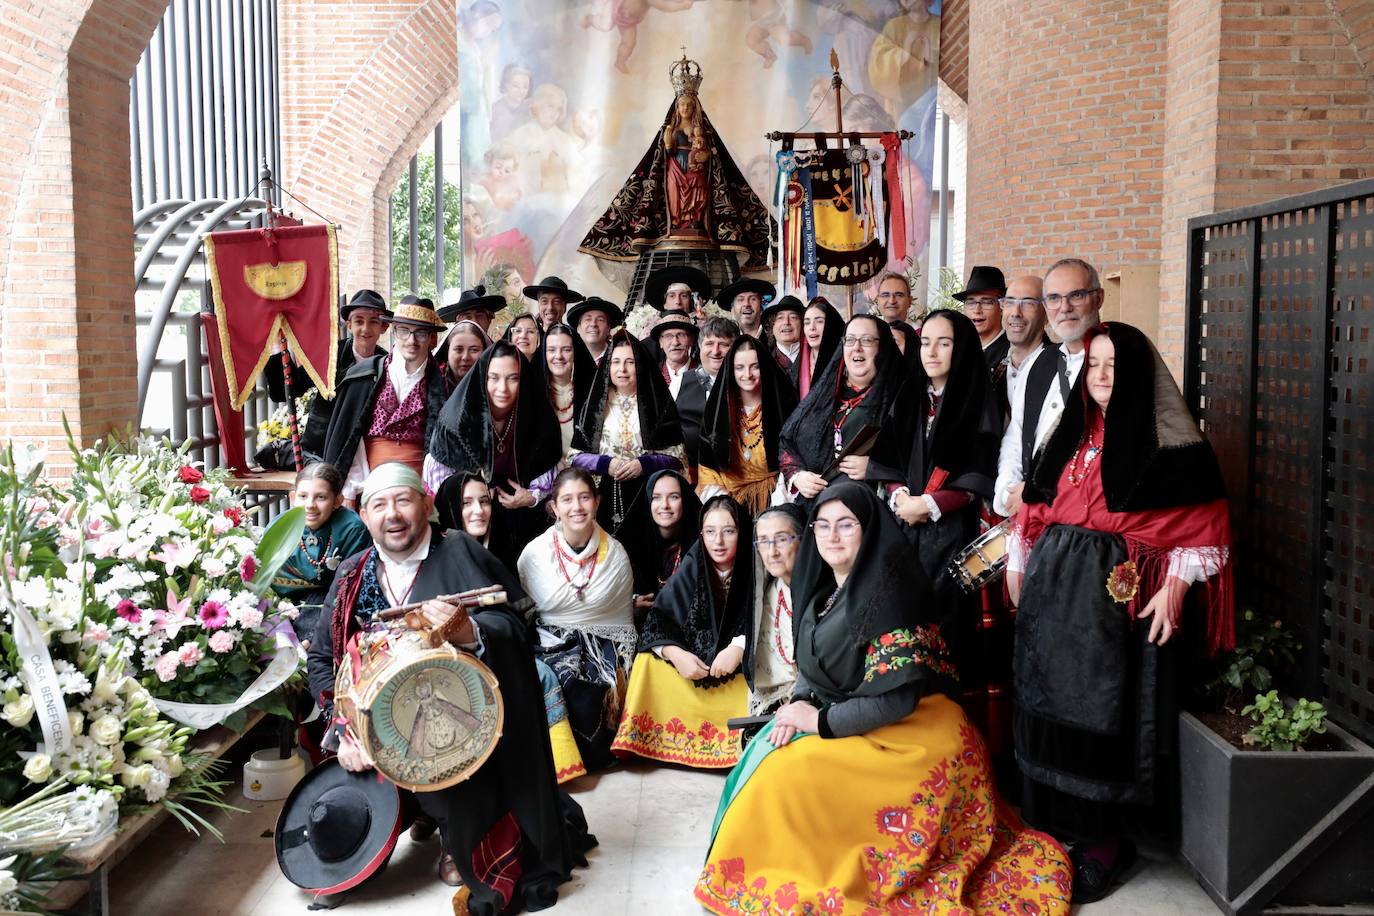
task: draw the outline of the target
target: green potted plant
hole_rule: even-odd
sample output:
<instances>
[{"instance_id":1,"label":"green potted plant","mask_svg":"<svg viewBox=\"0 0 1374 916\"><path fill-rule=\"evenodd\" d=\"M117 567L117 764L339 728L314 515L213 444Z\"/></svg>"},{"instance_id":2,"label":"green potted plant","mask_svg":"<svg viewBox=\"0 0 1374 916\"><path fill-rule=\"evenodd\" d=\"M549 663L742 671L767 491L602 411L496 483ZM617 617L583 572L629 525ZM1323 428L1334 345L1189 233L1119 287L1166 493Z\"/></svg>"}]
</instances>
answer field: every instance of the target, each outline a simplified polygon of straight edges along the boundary
<instances>
[{"instance_id":1,"label":"green potted plant","mask_svg":"<svg viewBox=\"0 0 1374 916\"><path fill-rule=\"evenodd\" d=\"M1247 610L1240 621L1237 648L1220 659L1215 677L1207 685L1212 708L1180 713L1179 744L1182 798L1182 854L1205 890L1226 914L1253 914L1272 902L1329 906L1374 902L1374 871L1369 868L1374 841L1374 750L1327 719L1323 705L1304 698L1286 703L1272 685L1290 669L1300 645L1277 621L1266 621Z\"/></svg>"}]
</instances>

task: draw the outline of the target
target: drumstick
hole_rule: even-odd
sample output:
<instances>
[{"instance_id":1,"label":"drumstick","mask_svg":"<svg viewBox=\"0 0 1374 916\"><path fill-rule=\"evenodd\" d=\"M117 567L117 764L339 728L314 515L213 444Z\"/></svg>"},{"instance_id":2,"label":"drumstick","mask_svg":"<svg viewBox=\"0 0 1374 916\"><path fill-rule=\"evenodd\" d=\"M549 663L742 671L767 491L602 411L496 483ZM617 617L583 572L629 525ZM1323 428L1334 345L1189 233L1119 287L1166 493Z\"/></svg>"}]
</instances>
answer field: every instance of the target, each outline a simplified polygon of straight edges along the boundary
<instances>
[{"instance_id":1,"label":"drumstick","mask_svg":"<svg viewBox=\"0 0 1374 916\"><path fill-rule=\"evenodd\" d=\"M484 596L499 593L504 594L504 588L498 584L448 595L437 596L432 599L427 599L459 604L465 606L480 606L484 604L494 604L503 602L477 600ZM426 601L417 601L383 610L377 615L377 619L384 621L390 621L404 618L408 612L412 612L421 608Z\"/></svg>"}]
</instances>

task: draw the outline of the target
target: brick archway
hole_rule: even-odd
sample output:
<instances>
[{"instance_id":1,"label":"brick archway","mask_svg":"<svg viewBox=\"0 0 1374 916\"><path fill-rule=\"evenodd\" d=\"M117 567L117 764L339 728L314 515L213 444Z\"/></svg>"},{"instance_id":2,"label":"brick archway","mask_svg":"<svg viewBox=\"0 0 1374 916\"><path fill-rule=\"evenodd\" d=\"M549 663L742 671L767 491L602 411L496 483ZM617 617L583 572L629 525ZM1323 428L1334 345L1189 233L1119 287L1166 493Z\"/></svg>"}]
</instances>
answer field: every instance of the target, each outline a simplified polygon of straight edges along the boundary
<instances>
[{"instance_id":1,"label":"brick archway","mask_svg":"<svg viewBox=\"0 0 1374 916\"><path fill-rule=\"evenodd\" d=\"M14 84L24 84L24 94L5 92L7 152L0 159L0 245L4 306L0 314L0 331L6 343L0 362L0 439L44 440L60 466L65 413L79 442L86 443L137 419L134 293L130 257L133 245L128 134L128 82L167 5L167 0L67 0L36 5L27 13L9 10L16 18L0 43L10 45L9 59L22 61Z\"/></svg>"},{"instance_id":2,"label":"brick archway","mask_svg":"<svg viewBox=\"0 0 1374 916\"><path fill-rule=\"evenodd\" d=\"M367 287L385 290L388 258L387 210L391 189L409 160L458 97L456 5L452 0L423 0L370 5L365 22L352 13L363 5L353 0L314 2L283 0L279 9L283 52L281 62L283 126L284 186L340 225L340 280L345 290Z\"/></svg>"}]
</instances>

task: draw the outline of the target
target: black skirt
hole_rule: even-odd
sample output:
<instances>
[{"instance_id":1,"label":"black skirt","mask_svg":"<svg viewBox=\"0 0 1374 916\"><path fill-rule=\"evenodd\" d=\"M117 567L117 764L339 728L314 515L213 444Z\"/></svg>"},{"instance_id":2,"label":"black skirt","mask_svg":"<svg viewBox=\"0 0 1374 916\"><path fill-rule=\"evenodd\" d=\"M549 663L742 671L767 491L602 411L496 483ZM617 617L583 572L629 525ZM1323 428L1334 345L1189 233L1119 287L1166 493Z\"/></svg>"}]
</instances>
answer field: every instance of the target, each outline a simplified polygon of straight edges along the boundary
<instances>
[{"instance_id":1,"label":"black skirt","mask_svg":"<svg viewBox=\"0 0 1374 916\"><path fill-rule=\"evenodd\" d=\"M1105 584L1113 568L1127 560L1126 548L1118 536L1071 526L1053 526L1037 541L1028 561L1018 612L1013 666L1016 703L1014 734L1017 761L1025 777L1022 814L1030 824L1060 837L1091 841L1138 830L1170 832L1175 767L1176 700L1172 643L1162 648L1148 642L1149 620L1132 620L1127 607L1111 598Z\"/></svg>"}]
</instances>

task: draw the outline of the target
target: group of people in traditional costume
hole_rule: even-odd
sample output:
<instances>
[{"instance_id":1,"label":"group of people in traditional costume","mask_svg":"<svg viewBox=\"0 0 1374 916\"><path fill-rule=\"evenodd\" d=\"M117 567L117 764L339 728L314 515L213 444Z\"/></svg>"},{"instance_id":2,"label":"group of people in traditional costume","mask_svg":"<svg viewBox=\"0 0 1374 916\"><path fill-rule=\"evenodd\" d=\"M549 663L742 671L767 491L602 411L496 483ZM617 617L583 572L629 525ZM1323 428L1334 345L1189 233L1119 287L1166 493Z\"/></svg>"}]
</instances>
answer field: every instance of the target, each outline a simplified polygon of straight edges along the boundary
<instances>
[{"instance_id":1,"label":"group of people in traditional costume","mask_svg":"<svg viewBox=\"0 0 1374 916\"><path fill-rule=\"evenodd\" d=\"M366 289L347 304L336 397L313 406L303 434L322 459L299 473L295 498L307 511L307 531L276 587L300 601L312 691L344 770L371 766L349 725L333 715L335 677L350 637L385 608L418 602L431 623L461 621L453 641L493 669L507 707L497 751L472 779L440 792L402 795L414 838L441 833L440 872L475 914L547 906L594 839L565 785L629 758L729 772L694 895L711 912L1055 912L1108 895L1134 858L1132 838L1168 819L1177 767L1171 736L1183 633L1205 633L1213 650L1232 640L1228 517L1217 464L1151 341L1133 326L1100 320L1103 287L1092 265L1070 258L1009 285L997 268L975 267L955 309L914 316L906 278L883 277L875 310L846 319L822 297L806 303L747 277L721 290L709 315L711 285L703 272L678 266L650 276L645 297L662 314L642 339L627 330L619 306L577 293L556 276L524 289L531 305L494 340L489 327L503 300L477 287L443 306L408 296L392 309ZM963 549L1008 518L1006 577L969 594L953 566ZM491 584L504 588L506 603L469 613L439 596ZM1198 613L1183 614L1190 587L1198 582ZM390 328L390 351L378 348L379 326Z\"/></svg>"}]
</instances>

